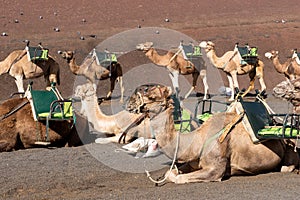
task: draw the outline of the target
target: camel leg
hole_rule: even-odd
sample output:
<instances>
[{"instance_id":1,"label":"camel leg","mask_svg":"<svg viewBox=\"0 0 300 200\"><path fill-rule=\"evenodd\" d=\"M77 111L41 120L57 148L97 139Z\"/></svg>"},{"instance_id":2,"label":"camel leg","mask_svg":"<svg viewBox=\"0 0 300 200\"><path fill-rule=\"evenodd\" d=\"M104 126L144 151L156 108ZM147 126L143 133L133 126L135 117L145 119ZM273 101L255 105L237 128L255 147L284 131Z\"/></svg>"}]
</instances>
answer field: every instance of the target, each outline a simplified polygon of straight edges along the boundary
<instances>
[{"instance_id":1,"label":"camel leg","mask_svg":"<svg viewBox=\"0 0 300 200\"><path fill-rule=\"evenodd\" d=\"M209 87L207 81L206 70L201 70L200 72L200 76L202 80L204 88L204 98L202 99L206 100L206 99L210 97L208 97L208 93ZM193 85L196 85L196 83L198 76L197 76L195 81L193 81Z\"/></svg>"},{"instance_id":2,"label":"camel leg","mask_svg":"<svg viewBox=\"0 0 300 200\"><path fill-rule=\"evenodd\" d=\"M25 91L24 92L23 81L23 75L18 75L16 76L15 77L15 82L18 89L19 94L20 93L24 93ZM23 95L19 96L22 97L22 96Z\"/></svg>"},{"instance_id":3,"label":"camel leg","mask_svg":"<svg viewBox=\"0 0 300 200\"><path fill-rule=\"evenodd\" d=\"M264 81L263 76L264 75L260 74L258 75L257 75L261 88L261 92L266 90L266 86Z\"/></svg>"},{"instance_id":4,"label":"camel leg","mask_svg":"<svg viewBox=\"0 0 300 200\"><path fill-rule=\"evenodd\" d=\"M110 98L115 87L115 84L116 78L111 78L110 81L110 90L106 96L107 100L108 99Z\"/></svg>"},{"instance_id":5,"label":"camel leg","mask_svg":"<svg viewBox=\"0 0 300 200\"><path fill-rule=\"evenodd\" d=\"M209 87L207 81L207 77L206 76L202 78L203 83L204 87L204 98L203 99L205 100L210 97L208 97L209 92L208 94Z\"/></svg>"},{"instance_id":6,"label":"camel leg","mask_svg":"<svg viewBox=\"0 0 300 200\"><path fill-rule=\"evenodd\" d=\"M234 99L234 88L232 76L229 74L227 74L228 82L229 82L229 86L231 90L231 96L229 100L229 101L233 101Z\"/></svg>"},{"instance_id":7,"label":"camel leg","mask_svg":"<svg viewBox=\"0 0 300 200\"><path fill-rule=\"evenodd\" d=\"M184 98L184 99L188 98L188 97L190 94L195 88L193 85L191 88L187 93ZM207 99L205 97L204 95L204 99Z\"/></svg>"},{"instance_id":8,"label":"camel leg","mask_svg":"<svg viewBox=\"0 0 300 200\"><path fill-rule=\"evenodd\" d=\"M168 176L168 180L177 184L191 183L194 182L206 182L217 181L221 181L225 173L226 169L226 159L222 159L221 163L215 166L211 165L206 166L201 169L197 170L191 170L192 172L180 174L177 174L176 170L172 170L171 172L167 172L166 176Z\"/></svg>"},{"instance_id":9,"label":"camel leg","mask_svg":"<svg viewBox=\"0 0 300 200\"><path fill-rule=\"evenodd\" d=\"M170 72L169 75L171 79L173 87L175 91L177 98L179 95L179 72L177 71L173 71L175 72Z\"/></svg>"},{"instance_id":10,"label":"camel leg","mask_svg":"<svg viewBox=\"0 0 300 200\"><path fill-rule=\"evenodd\" d=\"M123 103L124 101L123 102L124 94L124 89L122 76L120 76L118 77L119 81L118 79L120 85L121 95L120 102Z\"/></svg>"},{"instance_id":11,"label":"camel leg","mask_svg":"<svg viewBox=\"0 0 300 200\"><path fill-rule=\"evenodd\" d=\"M254 89L255 77L255 72L251 72L250 74L249 72L250 82L248 89L243 93L242 97L243 97L252 90Z\"/></svg>"}]
</instances>

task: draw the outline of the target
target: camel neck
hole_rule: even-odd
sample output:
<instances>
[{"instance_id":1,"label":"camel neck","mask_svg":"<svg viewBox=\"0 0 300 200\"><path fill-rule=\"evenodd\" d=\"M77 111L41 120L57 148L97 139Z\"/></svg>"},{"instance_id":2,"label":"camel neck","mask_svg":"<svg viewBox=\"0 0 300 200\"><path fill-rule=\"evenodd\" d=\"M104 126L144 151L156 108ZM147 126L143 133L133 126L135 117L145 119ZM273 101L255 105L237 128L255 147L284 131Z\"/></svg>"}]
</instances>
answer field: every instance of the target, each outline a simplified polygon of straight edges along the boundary
<instances>
[{"instance_id":1,"label":"camel neck","mask_svg":"<svg viewBox=\"0 0 300 200\"><path fill-rule=\"evenodd\" d=\"M68 63L69 63L70 70L75 74L78 75L79 73L79 71L80 67L76 64L75 57L71 58L73 59L70 59Z\"/></svg>"},{"instance_id":2,"label":"camel neck","mask_svg":"<svg viewBox=\"0 0 300 200\"><path fill-rule=\"evenodd\" d=\"M224 61L225 60L219 57L218 58L214 49L213 49L211 50L208 52L207 51L207 56L210 60L213 65L217 68L219 68L223 69L226 62Z\"/></svg>"},{"instance_id":3,"label":"camel neck","mask_svg":"<svg viewBox=\"0 0 300 200\"><path fill-rule=\"evenodd\" d=\"M172 109L169 108L155 118L152 123L155 125L155 136L158 143L162 150L169 158L173 158L176 148L177 142L177 138L179 135L179 139L177 155L177 159L179 162L189 160L193 160L199 158L199 154L201 146L201 138L200 140L201 135L197 134L194 132L183 134L177 132L174 127L174 122ZM200 145L192 145L194 142Z\"/></svg>"},{"instance_id":4,"label":"camel neck","mask_svg":"<svg viewBox=\"0 0 300 200\"><path fill-rule=\"evenodd\" d=\"M164 56L159 55L157 51L153 48L151 48L144 54L155 64L161 66L165 66L169 63L169 59L164 57Z\"/></svg>"},{"instance_id":5,"label":"camel neck","mask_svg":"<svg viewBox=\"0 0 300 200\"><path fill-rule=\"evenodd\" d=\"M286 67L287 67L290 60L288 60L283 64L280 63L279 58L278 56L277 56L273 58L273 64L277 72L282 73L284 73L286 71Z\"/></svg>"}]
</instances>

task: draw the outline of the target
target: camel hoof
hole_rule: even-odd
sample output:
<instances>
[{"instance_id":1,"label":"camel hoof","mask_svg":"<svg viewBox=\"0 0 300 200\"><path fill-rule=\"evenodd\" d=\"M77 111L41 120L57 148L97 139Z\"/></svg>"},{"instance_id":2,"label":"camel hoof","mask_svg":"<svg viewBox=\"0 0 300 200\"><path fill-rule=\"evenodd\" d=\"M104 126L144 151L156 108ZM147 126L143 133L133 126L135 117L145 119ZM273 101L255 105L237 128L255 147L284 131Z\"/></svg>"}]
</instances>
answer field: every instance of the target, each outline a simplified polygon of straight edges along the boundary
<instances>
[{"instance_id":1,"label":"camel hoof","mask_svg":"<svg viewBox=\"0 0 300 200\"><path fill-rule=\"evenodd\" d=\"M109 138L97 138L95 141L95 143L102 144L107 144L111 142Z\"/></svg>"}]
</instances>

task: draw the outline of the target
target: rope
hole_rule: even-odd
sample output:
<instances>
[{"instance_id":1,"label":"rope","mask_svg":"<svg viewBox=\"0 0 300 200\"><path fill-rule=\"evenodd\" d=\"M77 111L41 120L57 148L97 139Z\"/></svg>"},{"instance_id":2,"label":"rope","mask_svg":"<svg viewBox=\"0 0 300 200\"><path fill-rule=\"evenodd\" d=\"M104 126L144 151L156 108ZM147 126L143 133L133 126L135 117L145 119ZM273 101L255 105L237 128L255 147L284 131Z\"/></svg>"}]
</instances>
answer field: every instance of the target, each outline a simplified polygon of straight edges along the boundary
<instances>
[{"instance_id":1,"label":"rope","mask_svg":"<svg viewBox=\"0 0 300 200\"><path fill-rule=\"evenodd\" d=\"M174 167L175 165L175 168L177 171L178 174L178 170L175 164L176 159L178 151L179 143L179 133L181 132L177 131L177 135L176 146L174 156L172 162L172 163L169 170L170 172L166 175L165 176L162 180L158 181L154 180L151 176L149 171L147 170L144 171L146 172L148 179L149 177L149 180L156 184L160 184L166 181L169 176L171 171Z\"/></svg>"},{"instance_id":2,"label":"rope","mask_svg":"<svg viewBox=\"0 0 300 200\"><path fill-rule=\"evenodd\" d=\"M178 175L178 170L175 164L176 159L178 151L179 145L179 137L180 131L177 131L176 138L176 145L174 155L171 166L170 167L168 171L170 172L166 175L165 173L165 177L162 180L158 181L154 180L151 176L149 171L145 170L145 174L146 172L148 179L149 177L149 180L156 184L160 184L166 181L167 179L170 175L171 171L174 167L174 165ZM180 124L180 128L179 130L183 129L182 128L182 123L181 114L179 117L181 122Z\"/></svg>"},{"instance_id":3,"label":"rope","mask_svg":"<svg viewBox=\"0 0 300 200\"><path fill-rule=\"evenodd\" d=\"M0 121L1 121L6 118L18 111L20 109L28 103L30 102L28 101L24 101L26 102L23 102L18 105L12 109L12 110L5 114L0 117Z\"/></svg>"}]
</instances>

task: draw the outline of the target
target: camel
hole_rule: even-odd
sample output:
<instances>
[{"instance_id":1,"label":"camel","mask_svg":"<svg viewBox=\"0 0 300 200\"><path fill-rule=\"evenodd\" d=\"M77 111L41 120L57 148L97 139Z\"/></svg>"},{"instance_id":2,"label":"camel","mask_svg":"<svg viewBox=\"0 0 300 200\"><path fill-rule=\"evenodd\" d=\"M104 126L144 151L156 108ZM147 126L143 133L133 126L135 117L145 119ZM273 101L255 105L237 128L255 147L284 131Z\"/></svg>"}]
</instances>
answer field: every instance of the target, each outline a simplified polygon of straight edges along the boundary
<instances>
[{"instance_id":1,"label":"camel","mask_svg":"<svg viewBox=\"0 0 300 200\"><path fill-rule=\"evenodd\" d=\"M257 77L261 86L261 92L263 92L267 89L263 77L263 71L264 65L262 61L258 60L257 64L252 65L248 64L240 65L241 60L237 52L238 51L229 51L225 53L222 57L217 57L215 49L215 44L210 41L203 41L198 45L202 48L204 48L207 56L215 67L222 70L226 73L229 82L229 86L232 92L229 100L232 101L234 100L234 93L235 89L239 89L239 83L238 85L237 75L249 74L250 80L250 84L248 88L243 95L244 96L249 92L254 89L255 76Z\"/></svg>"},{"instance_id":2,"label":"camel","mask_svg":"<svg viewBox=\"0 0 300 200\"><path fill-rule=\"evenodd\" d=\"M19 93L24 93L23 79L32 79L44 76L46 81L47 87L51 86L51 83L55 83L59 85L60 83L60 71L59 64L55 61L53 57L49 56L47 60L41 60L29 61L26 55L26 50L15 50L8 55L4 60L0 62L0 75L7 73L14 78Z\"/></svg>"},{"instance_id":3,"label":"camel","mask_svg":"<svg viewBox=\"0 0 300 200\"><path fill-rule=\"evenodd\" d=\"M112 62L111 65L106 68L102 67L101 65L97 65L97 64L94 57L87 58L82 65L78 66L76 63L73 51L65 51L63 52L59 52L61 53L63 58L66 59L73 74L85 76L90 82L94 84L96 89L96 81L99 80L104 80L109 78L110 80L110 90L106 96L107 99L111 98L112 93L115 87L115 81L119 81L120 86L121 90L121 95L120 102L123 102L124 94L124 88L122 78L123 73L122 72L122 68L119 62Z\"/></svg>"},{"instance_id":4,"label":"camel","mask_svg":"<svg viewBox=\"0 0 300 200\"><path fill-rule=\"evenodd\" d=\"M123 140L124 143L127 143L138 137L150 138L152 137L150 125L150 118L158 114L165 106L164 102L161 100L171 95L171 88L164 88L160 89L160 98L156 97L152 97L151 100L139 103L139 107L148 110L147 114L139 112L137 113L132 113L126 110L123 110L115 114L111 115L107 115L103 113L98 104L97 96L96 95L96 91L91 83L85 83L85 84L77 86L75 93L75 97L81 98L81 109L80 113L86 116L88 121L90 122L95 130L104 134L109 137L103 138L99 138L94 141L97 143L101 143L103 144L113 142L120 142L119 139L123 132L128 132L129 137L126 137L126 140Z\"/></svg>"},{"instance_id":5,"label":"camel","mask_svg":"<svg viewBox=\"0 0 300 200\"><path fill-rule=\"evenodd\" d=\"M27 98L13 98L5 101L0 104L0 127L1 125L0 134L0 152L4 152L28 148L37 147L36 142L39 141L46 141L46 127L45 122L34 121L31 107ZM51 121L49 127L49 134L48 136L50 144L47 147L77 146L82 144L75 127L72 121Z\"/></svg>"},{"instance_id":6,"label":"camel","mask_svg":"<svg viewBox=\"0 0 300 200\"><path fill-rule=\"evenodd\" d=\"M297 114L300 114L300 78L296 78L298 79L291 80L287 80L283 81L276 85L273 89L273 95L276 97L289 101L293 106L293 112Z\"/></svg>"},{"instance_id":7,"label":"camel","mask_svg":"<svg viewBox=\"0 0 300 200\"><path fill-rule=\"evenodd\" d=\"M264 56L271 60L274 66L275 70L279 73L284 74L287 79L292 80L293 80L300 76L300 67L296 62L294 58L288 58L288 59L285 63L281 64L279 60L279 52L274 50L270 51L272 52L266 52Z\"/></svg>"},{"instance_id":8,"label":"camel","mask_svg":"<svg viewBox=\"0 0 300 200\"><path fill-rule=\"evenodd\" d=\"M199 127L190 133L180 134L174 129L173 108L172 104L168 104L168 108L152 119L151 122L155 127L154 132L157 143L165 155L173 159L175 155L177 162L182 164L179 168L168 171L165 175L169 181L178 184L197 182L201 182L220 181L235 175L252 175L280 170L282 172L291 172L299 166L299 157L298 153L294 151L294 143L289 140L281 140L283 139L261 141L260 143L253 143L240 119L236 121L238 114L235 112L224 112L216 113ZM225 137L223 134L223 128L231 125ZM147 99L149 97L145 96L143 98ZM234 124L230 124L234 121Z\"/></svg>"},{"instance_id":9,"label":"camel","mask_svg":"<svg viewBox=\"0 0 300 200\"><path fill-rule=\"evenodd\" d=\"M204 98L202 99L207 99L209 95L208 92L209 89L207 81L206 72L206 66L204 61L201 57L199 60L200 69L197 69L195 65L191 62L185 59L181 54L172 52L173 51L169 51L164 55L159 55L157 51L152 47L154 43L150 42L146 42L137 45L136 48L143 51L148 58L155 64L159 66L165 67L169 70L174 90L177 92L179 91L179 87L178 78L179 74L184 75L192 75L193 79L192 87L191 88L184 97L185 100L187 98L194 89L196 89L197 81L199 74L203 82L204 88Z\"/></svg>"}]
</instances>

